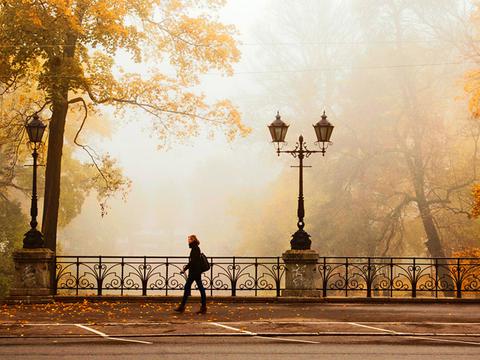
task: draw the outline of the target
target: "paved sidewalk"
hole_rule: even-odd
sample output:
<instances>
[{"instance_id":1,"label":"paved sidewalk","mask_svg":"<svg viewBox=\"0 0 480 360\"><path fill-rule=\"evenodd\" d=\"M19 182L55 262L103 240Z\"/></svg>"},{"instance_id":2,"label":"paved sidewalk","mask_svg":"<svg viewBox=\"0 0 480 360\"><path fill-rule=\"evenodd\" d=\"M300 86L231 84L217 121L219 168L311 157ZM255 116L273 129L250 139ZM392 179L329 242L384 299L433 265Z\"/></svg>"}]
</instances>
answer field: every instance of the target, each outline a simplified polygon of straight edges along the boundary
<instances>
[{"instance_id":1,"label":"paved sidewalk","mask_svg":"<svg viewBox=\"0 0 480 360\"><path fill-rule=\"evenodd\" d=\"M208 313L204 315L198 315L194 313L199 307L199 300L194 298L188 303L186 313L178 314L172 311L178 304L172 303L144 302L91 302L86 300L78 303L68 303L5 305L0 306L0 323L52 322L75 323L136 322L161 322L177 320L188 321L255 321L272 319L277 320L351 321L416 322L480 322L480 304L349 304L287 303L229 303L210 301L208 305Z\"/></svg>"}]
</instances>

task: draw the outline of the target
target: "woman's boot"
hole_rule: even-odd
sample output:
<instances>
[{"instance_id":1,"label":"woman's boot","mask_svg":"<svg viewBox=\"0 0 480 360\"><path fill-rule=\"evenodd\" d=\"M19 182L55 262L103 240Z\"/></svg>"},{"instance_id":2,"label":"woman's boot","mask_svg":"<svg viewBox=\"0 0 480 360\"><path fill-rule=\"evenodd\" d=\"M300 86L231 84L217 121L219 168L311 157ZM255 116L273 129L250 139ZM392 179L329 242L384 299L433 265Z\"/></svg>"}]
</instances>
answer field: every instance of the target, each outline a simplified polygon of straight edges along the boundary
<instances>
[{"instance_id":1,"label":"woman's boot","mask_svg":"<svg viewBox=\"0 0 480 360\"><path fill-rule=\"evenodd\" d=\"M182 313L185 311L185 306L184 304L180 304L177 308L174 309L175 312Z\"/></svg>"}]
</instances>

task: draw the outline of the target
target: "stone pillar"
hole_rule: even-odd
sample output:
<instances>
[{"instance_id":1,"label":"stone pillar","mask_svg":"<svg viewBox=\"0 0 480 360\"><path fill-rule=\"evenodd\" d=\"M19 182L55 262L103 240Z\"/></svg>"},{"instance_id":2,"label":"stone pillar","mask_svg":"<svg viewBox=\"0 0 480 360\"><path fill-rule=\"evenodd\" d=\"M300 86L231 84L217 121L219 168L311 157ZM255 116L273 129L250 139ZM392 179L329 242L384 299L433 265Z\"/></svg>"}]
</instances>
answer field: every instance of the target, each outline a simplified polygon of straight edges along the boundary
<instances>
[{"instance_id":1,"label":"stone pillar","mask_svg":"<svg viewBox=\"0 0 480 360\"><path fill-rule=\"evenodd\" d=\"M10 292L9 300L13 301L30 302L46 302L53 301L53 290L51 287L51 280L52 272L55 271L54 266L54 252L47 248L24 249L14 251L13 256L15 266L14 281L13 286Z\"/></svg>"},{"instance_id":2,"label":"stone pillar","mask_svg":"<svg viewBox=\"0 0 480 360\"><path fill-rule=\"evenodd\" d=\"M313 250L287 250L282 256L286 269L286 288L282 292L282 296L291 297L321 297L321 291L317 290L315 282L317 273L317 261L319 257L317 252Z\"/></svg>"}]
</instances>

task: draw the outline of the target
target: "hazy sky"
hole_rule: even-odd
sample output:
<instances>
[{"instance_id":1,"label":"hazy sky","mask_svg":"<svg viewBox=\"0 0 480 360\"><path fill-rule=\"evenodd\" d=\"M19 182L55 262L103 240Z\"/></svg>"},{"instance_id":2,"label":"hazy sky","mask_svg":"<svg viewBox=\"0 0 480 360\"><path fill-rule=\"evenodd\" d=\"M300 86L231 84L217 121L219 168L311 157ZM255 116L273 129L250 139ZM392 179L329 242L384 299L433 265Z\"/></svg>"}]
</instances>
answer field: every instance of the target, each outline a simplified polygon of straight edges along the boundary
<instances>
[{"instance_id":1,"label":"hazy sky","mask_svg":"<svg viewBox=\"0 0 480 360\"><path fill-rule=\"evenodd\" d=\"M125 203L120 199L111 200L109 214L102 219L94 193L85 203L81 214L58 233L59 248L66 254L182 255L186 253L185 238L192 233L197 234L207 255L256 255L260 253L275 255L289 248L290 235L296 230L297 170L289 168L297 162L286 154L278 158L271 143L267 127L279 109L290 127L287 141L293 146L298 135L303 134L307 143L313 148L314 134L311 124L317 122L324 108L336 128L332 138L335 144L325 157L313 156L307 161L314 168L305 172L305 188L306 230L311 232L314 247L324 252L320 238L325 235L320 220L326 218L311 216L326 197L320 193L319 174L327 174L335 156L342 154L342 135L355 133L363 123L374 124L364 113L371 113L375 117L379 106L394 110L395 98L385 97L384 91L396 91L395 83L406 66L412 74L444 71L440 82L450 90L444 97L442 92L427 101L429 105L436 103L446 107L446 100L464 93L461 80L466 70L461 58L443 59L437 48L450 50L449 42L462 46L457 41L471 22L447 16L452 23L439 20L435 11L449 12L450 2L442 2L444 8L437 10L434 2L425 2L426 15L438 20L437 31L447 29L447 33L433 34L428 32L423 19L405 24L406 47L414 56L404 59L395 52L390 52L395 42L395 33L387 15L375 17L375 12L382 8L379 0L363 0L320 2L301 0L230 0L220 14L220 21L237 26L242 59L235 67L235 75L229 79L213 72L203 75L201 88L212 101L228 98L242 111L244 123L252 128L250 136L228 143L220 130L213 139L204 135L179 143L172 140L168 149L157 150L159 140L152 136L148 114L128 112L121 119L109 112L113 126L112 137L89 141L95 148L116 158L133 185ZM118 61L130 71L144 71L144 65L133 64L125 57L119 56ZM362 98L361 110L356 104L349 116L342 114L342 104ZM375 78L392 80L392 86L369 89L369 82ZM431 87L427 75L420 83L418 94ZM458 102L452 107L466 111L466 106ZM368 63L362 63L363 55L369 52ZM420 44L430 51L416 51ZM345 85L342 80L350 76L352 81ZM460 8L464 2L457 0Z\"/></svg>"},{"instance_id":2,"label":"hazy sky","mask_svg":"<svg viewBox=\"0 0 480 360\"><path fill-rule=\"evenodd\" d=\"M220 131L213 140L205 136L187 140L186 144L172 143L168 150L157 150L158 140L149 134L148 117L127 122L116 118L114 132L110 139L103 139L96 147L108 152L120 162L126 176L132 180L133 186L125 202L120 200L110 201L111 207L107 216L102 219L95 196L91 196L84 205L81 215L59 233L60 247L66 254L89 251L84 249L96 249L100 253L123 253L143 255L180 255L185 253L185 237L194 232L202 242L202 249L212 255L235 254L236 246L242 237L232 206L234 200L241 199L243 193L262 195L267 187L274 182L280 173L282 166L289 166L289 159L278 159L274 152L266 126L273 120L276 109L282 104L272 104L272 111L266 113L260 118L244 117L245 123L253 128L253 132L248 138L240 138L229 144ZM255 40L254 31L264 14L267 0L231 0L221 12L222 22L234 24L239 31L239 40L247 44ZM212 74L203 76L203 88L211 99L229 98L243 110L250 104L252 84L248 74L227 78ZM241 46L243 60L235 66L236 71L246 71L255 65L255 46ZM292 208L292 230L295 224L295 208ZM296 199L296 188L292 188L292 200Z\"/></svg>"}]
</instances>

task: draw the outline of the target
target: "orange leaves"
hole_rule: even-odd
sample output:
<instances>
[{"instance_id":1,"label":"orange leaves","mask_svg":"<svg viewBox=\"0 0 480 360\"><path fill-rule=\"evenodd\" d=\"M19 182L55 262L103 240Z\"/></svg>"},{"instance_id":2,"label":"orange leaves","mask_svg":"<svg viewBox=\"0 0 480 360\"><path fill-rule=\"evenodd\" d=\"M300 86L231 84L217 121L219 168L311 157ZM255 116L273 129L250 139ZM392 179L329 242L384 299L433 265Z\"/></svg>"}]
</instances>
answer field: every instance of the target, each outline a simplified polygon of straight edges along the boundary
<instances>
[{"instance_id":1,"label":"orange leaves","mask_svg":"<svg viewBox=\"0 0 480 360\"><path fill-rule=\"evenodd\" d=\"M153 123L160 139L172 133L182 137L197 134L198 120L225 125L230 139L239 134L245 135L249 131L241 124L240 115L230 102L222 101L212 106L206 102L203 94L195 93L192 89L199 81L199 75L211 70L232 74L232 64L239 60L240 54L234 36L236 32L234 27L215 21L215 9L224 4L224 0L127 0L86 2L77 0L46 0L40 3L31 0L11 1L11 6L1 8L0 15L3 25L0 40L9 41L13 39L22 46L12 44L12 50L3 50L12 63L1 67L11 73L13 65L23 67L25 77L38 79L40 88L46 90L46 100L57 97L60 91L66 87L77 96L90 97L91 106L101 104L115 105L119 109L130 106L142 109L154 117ZM163 59L169 59L171 69L176 73L176 77L167 77L155 67L150 78L145 80L139 73L118 77L122 71L117 56L119 50L130 54L134 61L139 62L150 56L165 69ZM39 56L44 60L38 62Z\"/></svg>"},{"instance_id":2,"label":"orange leaves","mask_svg":"<svg viewBox=\"0 0 480 360\"><path fill-rule=\"evenodd\" d=\"M223 100L218 102L217 102L209 114L208 117L220 119L227 128L227 137L230 142L238 135L245 136L251 132L251 128L244 125L241 120L241 116L239 112L233 105L229 100Z\"/></svg>"},{"instance_id":3,"label":"orange leaves","mask_svg":"<svg viewBox=\"0 0 480 360\"><path fill-rule=\"evenodd\" d=\"M469 99L468 104L469 110L474 118L480 118L480 71L476 70L475 71L471 71L466 74L466 79L464 89L467 93L469 95Z\"/></svg>"},{"instance_id":4,"label":"orange leaves","mask_svg":"<svg viewBox=\"0 0 480 360\"><path fill-rule=\"evenodd\" d=\"M472 215L474 218L478 218L480 215L480 184L475 184L477 185L474 185L472 191L473 203L472 212L471 210Z\"/></svg>"},{"instance_id":5,"label":"orange leaves","mask_svg":"<svg viewBox=\"0 0 480 360\"><path fill-rule=\"evenodd\" d=\"M198 79L197 75L213 69L218 71L222 71L228 74L232 73L232 64L239 61L240 57L240 53L233 35L235 35L235 28L211 20L205 17L191 17L183 15L171 21L168 21L159 27L160 32L157 44L157 50L160 51L168 50L170 54L170 64L175 68L180 79L188 83L195 83Z\"/></svg>"},{"instance_id":6,"label":"orange leaves","mask_svg":"<svg viewBox=\"0 0 480 360\"><path fill-rule=\"evenodd\" d=\"M235 38L235 28L216 21L216 10L226 1L222 0L99 0L92 1L76 0L5 0L0 6L0 90L4 89L3 85L15 95L33 89L42 98L30 103L29 113L57 104L57 108L68 109L61 116L70 117L76 106L69 102L72 98L90 112L101 105L115 106L118 111L128 108L141 111L150 117L153 131L161 141L167 138L179 139L197 135L203 126L222 128L230 140L239 135L246 135L250 130L242 124L239 111L228 101L223 100L215 104L207 102L205 95L193 89L200 81L200 75L210 70L232 74L232 65L241 58ZM128 189L130 183L122 178L113 160L106 155L96 161L91 157L100 174L95 180L103 178L105 185L99 192L102 199L119 190ZM127 54L134 63L149 60L137 74L123 74L122 65ZM56 133L50 133L49 139L65 135L62 128ZM60 162L59 154L46 162ZM167 72L176 76L166 76Z\"/></svg>"}]
</instances>

